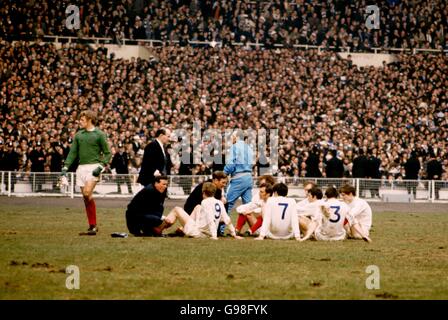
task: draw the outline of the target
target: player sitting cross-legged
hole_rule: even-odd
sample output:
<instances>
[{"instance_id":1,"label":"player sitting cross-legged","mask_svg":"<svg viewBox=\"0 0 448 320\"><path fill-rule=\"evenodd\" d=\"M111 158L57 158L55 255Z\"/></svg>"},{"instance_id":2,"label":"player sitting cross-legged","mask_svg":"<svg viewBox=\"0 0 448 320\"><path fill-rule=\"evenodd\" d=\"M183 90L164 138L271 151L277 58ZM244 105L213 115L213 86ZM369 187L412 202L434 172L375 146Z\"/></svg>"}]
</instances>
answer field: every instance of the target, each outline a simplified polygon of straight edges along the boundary
<instances>
[{"instance_id":1,"label":"player sitting cross-legged","mask_svg":"<svg viewBox=\"0 0 448 320\"><path fill-rule=\"evenodd\" d=\"M336 188L332 187L328 187L325 192L325 195L327 199L321 207L317 220L310 221L307 232L301 240L302 242L314 236L315 240L332 241L344 240L346 237L346 229L343 227L346 220L348 225L359 233L364 240L368 242L371 242L370 238L366 235L364 235L362 229L358 223L355 223L349 212L349 207L344 202L337 200L338 194Z\"/></svg>"},{"instance_id":2,"label":"player sitting cross-legged","mask_svg":"<svg viewBox=\"0 0 448 320\"><path fill-rule=\"evenodd\" d=\"M316 187L317 187L316 183L315 183L312 181L308 181L304 182L303 186L305 194L305 199L297 203L297 208L299 217L302 215L304 215L303 210L309 202L307 196L307 194L311 188Z\"/></svg>"},{"instance_id":3,"label":"player sitting cross-legged","mask_svg":"<svg viewBox=\"0 0 448 320\"><path fill-rule=\"evenodd\" d=\"M277 239L290 239L294 237L296 240L300 240L300 233L296 208L296 200L286 197L288 193L288 188L286 184L282 183L276 183L273 187L274 196L268 199L266 205L262 207L263 221L259 237L254 240L264 240L264 238Z\"/></svg>"},{"instance_id":4,"label":"player sitting cross-legged","mask_svg":"<svg viewBox=\"0 0 448 320\"><path fill-rule=\"evenodd\" d=\"M267 200L272 196L273 190L272 185L268 184L261 184L259 188L259 197L254 197L250 203L238 206L236 210L239 213L236 228L237 235L238 233L239 235L245 223L248 222L250 227L248 231L246 231L246 235L250 236L254 234L261 226L263 221L262 212L262 206L265 205Z\"/></svg>"},{"instance_id":5,"label":"player sitting cross-legged","mask_svg":"<svg viewBox=\"0 0 448 320\"><path fill-rule=\"evenodd\" d=\"M300 229L303 234L306 234L309 228L310 222L315 221L317 222L320 217L321 208L320 207L324 204L322 199L323 195L321 189L314 185L312 186L308 186L306 195L306 199L302 201L297 204L297 210L299 225Z\"/></svg>"},{"instance_id":6,"label":"player sitting cross-legged","mask_svg":"<svg viewBox=\"0 0 448 320\"><path fill-rule=\"evenodd\" d=\"M352 226L345 225L347 232L348 238L358 239L362 239L367 240L362 237L368 236L371 228L372 222L372 211L370 206L366 201L355 196L356 190L353 186L349 185L345 185L340 188L340 192L342 200L348 205L349 209L349 213L353 219L355 224L358 224L362 232L361 232Z\"/></svg>"},{"instance_id":7,"label":"player sitting cross-legged","mask_svg":"<svg viewBox=\"0 0 448 320\"><path fill-rule=\"evenodd\" d=\"M178 219L183 228L178 229L177 233L183 232L184 235L195 238L204 238L209 237L212 239L217 240L217 229L220 222L224 222L230 230L230 234L236 239L243 239L242 237L238 236L221 200L214 199L216 188L214 184L210 182L205 182L202 189L203 195L203 199L200 205L196 206L191 215L189 215L180 207L176 207L169 213L168 217L174 217L174 221Z\"/></svg>"}]
</instances>

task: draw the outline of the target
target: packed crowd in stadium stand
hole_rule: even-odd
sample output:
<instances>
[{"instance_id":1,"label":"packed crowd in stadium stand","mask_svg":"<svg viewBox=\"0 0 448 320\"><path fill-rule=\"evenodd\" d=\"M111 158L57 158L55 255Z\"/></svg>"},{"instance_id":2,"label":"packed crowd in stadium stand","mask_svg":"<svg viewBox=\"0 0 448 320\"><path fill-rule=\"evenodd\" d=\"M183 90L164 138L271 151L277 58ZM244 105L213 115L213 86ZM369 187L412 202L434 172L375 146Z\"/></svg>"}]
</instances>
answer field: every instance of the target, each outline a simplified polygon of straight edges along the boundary
<instances>
[{"instance_id":1,"label":"packed crowd in stadium stand","mask_svg":"<svg viewBox=\"0 0 448 320\"><path fill-rule=\"evenodd\" d=\"M90 108L100 113L100 127L108 134L114 152L119 143L125 143L132 160L132 172L137 173L144 147L159 127L170 126L174 129L200 119L203 128L227 129L232 128L279 128L280 175L297 176L349 176L399 179L406 178L406 166L413 150L421 166L417 177L428 178L425 166L433 157L442 164L447 178L448 151L448 58L441 54L399 55L399 61L379 68L358 68L349 60L340 59L336 53L313 50L301 51L289 49L251 50L247 48L197 48L189 46L167 46L152 49L153 59L113 60L105 48L93 49L87 45L65 45L59 51L51 44L34 45L28 42L2 41L0 48L0 119L3 130L0 139L4 155L13 149L19 153L20 162L18 170L29 171L44 167L46 171L59 171L63 157L57 155L67 150L78 127L76 123L80 110ZM259 14L243 1L219 2L219 15L211 0L206 7L193 1L154 2L143 8L142 18L152 24L144 33L146 37L184 37L191 39L220 40L233 33L237 42L243 34L249 41L253 40L283 42L294 34L294 29L288 29L287 37L282 29L291 23L282 17L295 16L286 10L283 2L276 1L261 5ZM385 16L392 21L395 16L403 22L387 23L366 46L387 45L413 43L420 47L438 48L447 44L440 33L447 34L446 15L447 5L442 1L418 1L414 9L391 5ZM18 37L24 40L31 29L38 34L68 34L62 27L64 1L49 5L44 2L35 3L34 7L13 9L14 3L1 8L0 37ZM305 37L298 37L300 43L314 43L314 30L318 39L324 39L326 34L338 36L342 46L350 42L341 25L345 24L367 32L345 14L331 14L332 10L348 10L337 1L329 1L325 11L304 1L297 1L298 5L287 7L298 11L299 36L308 24ZM99 14L96 27L80 29L85 35L112 36L110 29L121 23L126 37L132 37L136 30L126 29L130 21L135 21L137 11L115 2L101 1L83 8L85 18ZM239 18L242 14L255 15L255 33L241 31ZM343 173L328 169L333 149L343 162ZM191 167L182 173L209 174L212 167L204 164ZM14 169L11 165L1 160L1 170ZM364 168L361 172L353 170L353 163L361 163ZM44 159L31 153L35 148L44 154ZM222 17L222 26L211 32L212 25L218 25ZM172 173L178 173L180 164L176 162ZM319 31L327 23L328 32ZM278 24L275 34L268 31ZM169 19L176 17L176 27ZM319 18L325 13L329 20ZM41 167L33 161L43 161ZM28 21L20 26L19 21Z\"/></svg>"},{"instance_id":2,"label":"packed crowd in stadium stand","mask_svg":"<svg viewBox=\"0 0 448 320\"><path fill-rule=\"evenodd\" d=\"M160 1L126 0L119 1L99 0L25 1L28 5L20 4L13 0L4 0L0 9L0 36L6 36L10 39L22 39L45 35L61 35L72 36L141 39L174 40L186 44L188 40L207 41L221 41L226 45L233 42L260 42L269 47L277 43L285 45L304 44L324 46L349 47L354 51L377 47L432 48L436 49L447 48L448 40L448 3L444 0L393 0L381 1L379 30L369 29L365 25L366 7L370 2L363 0L329 0L325 1L297 0L250 1L246 0L221 1L213 0L180 0ZM78 5L80 9L81 25L79 30L65 28L65 11L68 5Z\"/></svg>"}]
</instances>

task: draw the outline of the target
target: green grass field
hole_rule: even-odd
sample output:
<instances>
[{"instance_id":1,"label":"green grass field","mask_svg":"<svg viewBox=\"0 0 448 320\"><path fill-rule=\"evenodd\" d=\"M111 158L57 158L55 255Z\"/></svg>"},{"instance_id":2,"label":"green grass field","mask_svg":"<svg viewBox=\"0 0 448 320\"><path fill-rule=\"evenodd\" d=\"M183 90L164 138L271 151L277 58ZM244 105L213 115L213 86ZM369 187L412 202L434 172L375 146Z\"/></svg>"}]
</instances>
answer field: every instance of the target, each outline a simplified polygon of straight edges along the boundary
<instances>
[{"instance_id":1,"label":"green grass field","mask_svg":"<svg viewBox=\"0 0 448 320\"><path fill-rule=\"evenodd\" d=\"M223 237L218 241L202 239L168 238L111 238L110 233L117 231L126 231L123 209L99 209L100 234L95 237L79 237L78 232L87 228L83 209L78 208L14 206L0 206L0 299L289 299L448 299L448 213L378 213L374 215L374 224L371 236L374 242L370 244L353 240L336 243L281 241L255 241L250 238L240 241ZM67 290L65 267L76 264L80 270L80 290ZM366 267L374 264L380 268L380 289L367 289L365 284L367 276Z\"/></svg>"}]
</instances>

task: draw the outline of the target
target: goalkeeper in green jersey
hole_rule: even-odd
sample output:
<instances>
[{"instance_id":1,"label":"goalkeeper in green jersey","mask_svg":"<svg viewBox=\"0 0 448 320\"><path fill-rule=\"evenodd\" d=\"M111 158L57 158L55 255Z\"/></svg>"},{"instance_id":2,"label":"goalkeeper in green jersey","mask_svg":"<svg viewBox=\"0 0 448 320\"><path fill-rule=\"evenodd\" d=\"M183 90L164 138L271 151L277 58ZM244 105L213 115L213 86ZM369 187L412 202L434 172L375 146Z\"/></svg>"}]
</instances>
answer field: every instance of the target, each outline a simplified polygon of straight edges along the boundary
<instances>
[{"instance_id":1,"label":"goalkeeper in green jersey","mask_svg":"<svg viewBox=\"0 0 448 320\"><path fill-rule=\"evenodd\" d=\"M66 182L66 176L68 168L77 160L80 162L76 172L76 184L80 187L84 200L89 226L87 232L80 233L80 235L96 235L98 229L96 219L96 207L95 202L92 196L95 186L99 180L99 176L111 159L111 154L109 146L106 140L106 133L95 127L96 117L95 111L82 111L79 120L80 129L76 134L71 145L69 153L62 169L62 177Z\"/></svg>"}]
</instances>

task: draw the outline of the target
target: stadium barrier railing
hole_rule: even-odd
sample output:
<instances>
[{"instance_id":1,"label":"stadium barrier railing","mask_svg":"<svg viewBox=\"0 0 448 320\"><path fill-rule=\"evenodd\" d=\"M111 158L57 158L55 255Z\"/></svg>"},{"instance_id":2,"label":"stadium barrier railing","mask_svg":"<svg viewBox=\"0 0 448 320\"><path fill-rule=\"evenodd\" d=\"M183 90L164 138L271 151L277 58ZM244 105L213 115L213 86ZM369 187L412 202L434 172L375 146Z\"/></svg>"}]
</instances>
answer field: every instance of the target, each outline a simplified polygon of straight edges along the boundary
<instances>
[{"instance_id":1,"label":"stadium barrier railing","mask_svg":"<svg viewBox=\"0 0 448 320\"><path fill-rule=\"evenodd\" d=\"M89 37L80 36L80 37L46 35L41 37L44 42L66 43L103 44L133 45L139 45L153 47L158 47L179 44L180 40L167 40L145 39L130 39L124 38L119 40L119 42L113 38ZM317 49L318 51L335 50L340 52L371 53L377 54L380 53L410 53L415 54L420 52L423 53L443 53L448 54L448 49L420 48L406 48L384 47L374 47L363 50L354 49L350 47L322 46L303 44L298 44L286 45L279 43L273 45L274 48L291 48L308 50L311 49ZM200 46L221 47L223 42L217 41L201 41L187 40L188 44L192 46ZM260 48L265 47L265 43L258 42L232 42L231 45L238 47L248 46L252 48Z\"/></svg>"},{"instance_id":2,"label":"stadium barrier railing","mask_svg":"<svg viewBox=\"0 0 448 320\"><path fill-rule=\"evenodd\" d=\"M395 202L443 202L448 201L448 181L430 180L397 180L375 179L343 178L318 178L288 177L276 177L277 181L286 183L289 188L289 196L298 199L306 197L302 184L307 181L314 181L324 192L329 185L338 188L345 184L353 185L356 189L356 195L370 201ZM72 172L67 174L68 185L60 185L60 173L42 172L20 172L2 171L0 175L0 194L5 196L19 196L26 197L35 196L80 197L81 193L80 189L76 184L76 174ZM95 190L95 196L111 198L130 198L143 187L137 182L138 174L102 174ZM211 178L211 175L193 175L189 176L171 175L169 178L168 197L174 199L185 199L197 184ZM258 192L258 181L254 178L254 193Z\"/></svg>"}]
</instances>

